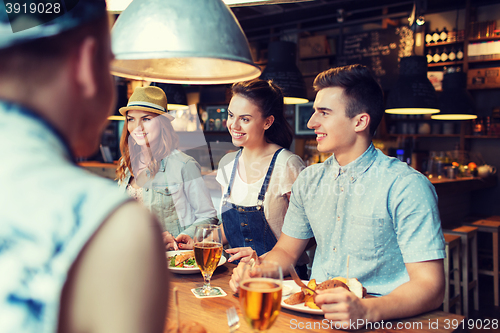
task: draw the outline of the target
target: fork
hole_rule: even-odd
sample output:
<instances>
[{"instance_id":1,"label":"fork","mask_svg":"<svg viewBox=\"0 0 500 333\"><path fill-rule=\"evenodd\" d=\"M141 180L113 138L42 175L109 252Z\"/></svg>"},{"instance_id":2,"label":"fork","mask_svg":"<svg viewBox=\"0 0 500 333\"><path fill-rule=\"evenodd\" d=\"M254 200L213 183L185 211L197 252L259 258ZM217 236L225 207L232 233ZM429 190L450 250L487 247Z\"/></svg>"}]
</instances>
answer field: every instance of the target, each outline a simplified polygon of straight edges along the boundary
<instances>
[{"instance_id":1,"label":"fork","mask_svg":"<svg viewBox=\"0 0 500 333\"><path fill-rule=\"evenodd\" d=\"M237 312L234 306L233 306L229 308L228 308L226 312L228 321L229 331L230 333L234 333L240 326L239 319Z\"/></svg>"},{"instance_id":2,"label":"fork","mask_svg":"<svg viewBox=\"0 0 500 333\"><path fill-rule=\"evenodd\" d=\"M315 294L317 294L317 292L311 288L304 284L297 274L296 272L293 264L291 264L289 268L289 272L294 281L297 285L301 287L309 290Z\"/></svg>"}]
</instances>

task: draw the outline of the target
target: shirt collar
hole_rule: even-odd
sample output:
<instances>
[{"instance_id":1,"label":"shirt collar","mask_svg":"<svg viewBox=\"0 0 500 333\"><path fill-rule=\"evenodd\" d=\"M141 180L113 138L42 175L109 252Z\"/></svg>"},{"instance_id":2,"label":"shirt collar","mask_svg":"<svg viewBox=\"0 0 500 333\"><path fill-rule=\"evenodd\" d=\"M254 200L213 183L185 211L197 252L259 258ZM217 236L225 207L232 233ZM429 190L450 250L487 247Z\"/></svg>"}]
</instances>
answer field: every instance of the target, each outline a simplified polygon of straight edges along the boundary
<instances>
[{"instance_id":1,"label":"shirt collar","mask_svg":"<svg viewBox=\"0 0 500 333\"><path fill-rule=\"evenodd\" d=\"M365 152L355 160L344 166L340 166L333 154L332 157L329 161L333 170L332 171L335 180L341 175L343 174L348 176L351 183L354 183L361 175L365 173L370 166L374 163L377 152L372 142Z\"/></svg>"}]
</instances>

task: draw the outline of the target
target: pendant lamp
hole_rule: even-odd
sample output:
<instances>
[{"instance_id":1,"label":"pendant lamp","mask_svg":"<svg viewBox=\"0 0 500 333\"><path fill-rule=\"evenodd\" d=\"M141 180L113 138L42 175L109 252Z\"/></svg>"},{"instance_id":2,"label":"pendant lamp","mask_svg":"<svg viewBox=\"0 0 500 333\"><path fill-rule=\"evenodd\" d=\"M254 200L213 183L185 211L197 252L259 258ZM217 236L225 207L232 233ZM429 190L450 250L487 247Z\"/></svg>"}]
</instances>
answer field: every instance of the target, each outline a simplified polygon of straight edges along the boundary
<instances>
[{"instance_id":1,"label":"pendant lamp","mask_svg":"<svg viewBox=\"0 0 500 333\"><path fill-rule=\"evenodd\" d=\"M158 82L152 82L150 86L156 86L162 89L165 93L167 97L167 110L173 110L184 109L188 107L187 98L186 94L182 85L178 84L170 84Z\"/></svg>"},{"instance_id":2,"label":"pendant lamp","mask_svg":"<svg viewBox=\"0 0 500 333\"><path fill-rule=\"evenodd\" d=\"M390 92L387 98L385 113L396 114L415 115L439 113L439 104L436 92L433 86L427 77L427 64L425 56L412 56L400 58L400 70L399 77L394 88Z\"/></svg>"},{"instance_id":3,"label":"pendant lamp","mask_svg":"<svg viewBox=\"0 0 500 333\"><path fill-rule=\"evenodd\" d=\"M170 83L203 84L223 84L252 79L260 75L260 69L252 60L247 40L239 24L230 9L220 0L134 0L119 16L112 29L112 49L116 59L112 65L112 74L131 79Z\"/></svg>"},{"instance_id":4,"label":"pendant lamp","mask_svg":"<svg viewBox=\"0 0 500 333\"><path fill-rule=\"evenodd\" d=\"M302 104L308 102L307 95L307 91L304 80L301 73L296 64L296 43L285 41L278 41L276 42L271 42L268 47L268 62L260 78L266 80L272 80L282 89L284 97L284 104Z\"/></svg>"},{"instance_id":5,"label":"pendant lamp","mask_svg":"<svg viewBox=\"0 0 500 333\"><path fill-rule=\"evenodd\" d=\"M451 72L449 73L445 73L443 77L443 90L439 98L441 113L430 116L432 119L443 120L469 120L478 118L475 112L475 104L471 94L466 90L467 76L465 72Z\"/></svg>"}]
</instances>

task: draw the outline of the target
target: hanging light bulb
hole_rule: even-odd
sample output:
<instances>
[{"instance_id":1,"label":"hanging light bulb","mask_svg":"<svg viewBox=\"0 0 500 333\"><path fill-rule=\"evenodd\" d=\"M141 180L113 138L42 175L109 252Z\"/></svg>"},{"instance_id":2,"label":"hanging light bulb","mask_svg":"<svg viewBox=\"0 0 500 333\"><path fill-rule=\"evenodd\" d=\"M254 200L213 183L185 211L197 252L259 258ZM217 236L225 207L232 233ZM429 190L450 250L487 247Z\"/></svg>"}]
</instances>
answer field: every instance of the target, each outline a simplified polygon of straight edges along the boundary
<instances>
[{"instance_id":1,"label":"hanging light bulb","mask_svg":"<svg viewBox=\"0 0 500 333\"><path fill-rule=\"evenodd\" d=\"M230 9L220 0L133 0L119 16L112 30L112 49L116 59L112 65L112 74L131 79L170 83L205 84L223 84L252 79L260 75L260 69L252 60L250 50L244 33Z\"/></svg>"},{"instance_id":2,"label":"hanging light bulb","mask_svg":"<svg viewBox=\"0 0 500 333\"><path fill-rule=\"evenodd\" d=\"M390 92L387 99L385 113L398 114L415 115L440 113L439 106L436 92L433 86L427 77L427 64L425 56L412 56L400 58L400 74L395 86Z\"/></svg>"},{"instance_id":3,"label":"hanging light bulb","mask_svg":"<svg viewBox=\"0 0 500 333\"><path fill-rule=\"evenodd\" d=\"M276 42L270 42L268 49L268 62L261 76L261 79L268 80L272 80L282 89L284 97L284 104L302 104L308 102L307 95L307 90L301 73L296 64L296 43L285 41L278 41Z\"/></svg>"},{"instance_id":4,"label":"hanging light bulb","mask_svg":"<svg viewBox=\"0 0 500 333\"><path fill-rule=\"evenodd\" d=\"M475 111L475 104L470 93L466 90L467 76L465 72L451 72L449 73L445 73L443 77L443 90L439 99L441 112L438 114L430 116L432 119L443 120L467 120L476 119L477 115Z\"/></svg>"}]
</instances>

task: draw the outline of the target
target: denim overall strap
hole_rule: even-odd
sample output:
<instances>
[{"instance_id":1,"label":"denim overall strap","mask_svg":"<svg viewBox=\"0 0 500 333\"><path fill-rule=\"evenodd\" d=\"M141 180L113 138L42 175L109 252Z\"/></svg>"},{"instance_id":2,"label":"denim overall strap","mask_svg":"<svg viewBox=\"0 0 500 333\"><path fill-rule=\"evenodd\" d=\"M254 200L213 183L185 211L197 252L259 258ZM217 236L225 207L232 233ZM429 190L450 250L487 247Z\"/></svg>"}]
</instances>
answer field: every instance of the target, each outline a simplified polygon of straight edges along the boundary
<instances>
[{"instance_id":1,"label":"denim overall strap","mask_svg":"<svg viewBox=\"0 0 500 333\"><path fill-rule=\"evenodd\" d=\"M258 209L262 209L264 200L265 194L269 185L271 176L274 168L275 162L279 153L285 148L279 148L274 154L269 167L263 183L262 187L258 196L257 205Z\"/></svg>"},{"instance_id":2,"label":"denim overall strap","mask_svg":"<svg viewBox=\"0 0 500 333\"><path fill-rule=\"evenodd\" d=\"M230 195L230 187L233 183L238 159L240 154L237 154L227 193L226 193L222 208L222 218L225 236L231 247L250 247L257 252L259 256L271 250L277 242L277 238L272 231L266 219L264 212L262 203L255 206L241 206L231 203L226 200ZM265 178L259 196L262 202L267 189L275 162L280 149L274 155Z\"/></svg>"},{"instance_id":3,"label":"denim overall strap","mask_svg":"<svg viewBox=\"0 0 500 333\"><path fill-rule=\"evenodd\" d=\"M236 174L239 157L241 156L242 149L240 149L237 153L234 160L234 163L231 174L230 179L228 184L228 188L222 199L222 203L224 206L226 202L230 195L231 191L231 187L234 181L235 174Z\"/></svg>"}]
</instances>

